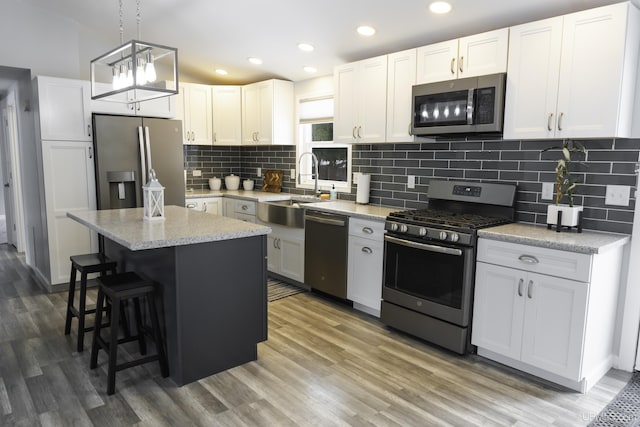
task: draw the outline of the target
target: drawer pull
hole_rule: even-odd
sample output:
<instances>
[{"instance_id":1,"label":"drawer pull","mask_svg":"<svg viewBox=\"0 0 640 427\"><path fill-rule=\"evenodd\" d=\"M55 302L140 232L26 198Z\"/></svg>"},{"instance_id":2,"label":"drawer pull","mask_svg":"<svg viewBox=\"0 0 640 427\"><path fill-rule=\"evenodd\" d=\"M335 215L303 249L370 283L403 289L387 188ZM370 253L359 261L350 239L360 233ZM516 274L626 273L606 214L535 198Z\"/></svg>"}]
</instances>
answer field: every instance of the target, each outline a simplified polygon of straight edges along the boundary
<instances>
[{"instance_id":1,"label":"drawer pull","mask_svg":"<svg viewBox=\"0 0 640 427\"><path fill-rule=\"evenodd\" d=\"M362 247L362 252L369 254L373 253L373 250L371 248L367 247Z\"/></svg>"},{"instance_id":2,"label":"drawer pull","mask_svg":"<svg viewBox=\"0 0 640 427\"><path fill-rule=\"evenodd\" d=\"M522 262L523 262L527 264L537 264L540 262L539 261L535 256L527 255L522 255L517 258Z\"/></svg>"},{"instance_id":3,"label":"drawer pull","mask_svg":"<svg viewBox=\"0 0 640 427\"><path fill-rule=\"evenodd\" d=\"M533 283L533 282L531 279L528 283L527 290L527 295L529 299L532 299Z\"/></svg>"},{"instance_id":4,"label":"drawer pull","mask_svg":"<svg viewBox=\"0 0 640 427\"><path fill-rule=\"evenodd\" d=\"M368 234L373 234L373 229L369 227L363 227L362 229L363 233Z\"/></svg>"},{"instance_id":5,"label":"drawer pull","mask_svg":"<svg viewBox=\"0 0 640 427\"><path fill-rule=\"evenodd\" d=\"M522 297L523 295L523 291L522 287L524 282L524 279L522 278L520 278L518 285L518 296Z\"/></svg>"}]
</instances>

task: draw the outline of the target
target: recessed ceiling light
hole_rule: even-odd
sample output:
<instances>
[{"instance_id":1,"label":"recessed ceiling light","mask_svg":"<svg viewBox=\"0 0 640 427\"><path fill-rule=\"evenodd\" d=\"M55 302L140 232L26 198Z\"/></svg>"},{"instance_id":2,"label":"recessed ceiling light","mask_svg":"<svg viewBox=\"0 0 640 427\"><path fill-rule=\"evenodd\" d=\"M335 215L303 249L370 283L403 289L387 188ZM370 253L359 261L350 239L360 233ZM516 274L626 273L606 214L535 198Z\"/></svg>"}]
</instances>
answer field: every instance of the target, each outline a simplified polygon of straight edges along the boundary
<instances>
[{"instance_id":1,"label":"recessed ceiling light","mask_svg":"<svg viewBox=\"0 0 640 427\"><path fill-rule=\"evenodd\" d=\"M249 57L248 60L250 62L253 64L258 65L260 65L264 62L260 59L255 57Z\"/></svg>"},{"instance_id":2,"label":"recessed ceiling light","mask_svg":"<svg viewBox=\"0 0 640 427\"><path fill-rule=\"evenodd\" d=\"M226 75L229 73L226 70L222 69L216 69L215 72L220 75Z\"/></svg>"},{"instance_id":3,"label":"recessed ceiling light","mask_svg":"<svg viewBox=\"0 0 640 427\"><path fill-rule=\"evenodd\" d=\"M360 26L357 29L357 31L360 35L365 36L373 36L376 32L376 31L373 27L369 26Z\"/></svg>"},{"instance_id":4,"label":"recessed ceiling light","mask_svg":"<svg viewBox=\"0 0 640 427\"><path fill-rule=\"evenodd\" d=\"M299 49L303 51L309 52L314 50L314 46L311 45L307 43L299 43L298 46Z\"/></svg>"},{"instance_id":5,"label":"recessed ceiling light","mask_svg":"<svg viewBox=\"0 0 640 427\"><path fill-rule=\"evenodd\" d=\"M442 1L437 1L430 4L429 8L432 13L439 14L443 14L447 13L451 11L452 7L448 2Z\"/></svg>"},{"instance_id":6,"label":"recessed ceiling light","mask_svg":"<svg viewBox=\"0 0 640 427\"><path fill-rule=\"evenodd\" d=\"M306 66L303 68L305 72L311 73L315 73L317 72L317 68L310 66Z\"/></svg>"}]
</instances>

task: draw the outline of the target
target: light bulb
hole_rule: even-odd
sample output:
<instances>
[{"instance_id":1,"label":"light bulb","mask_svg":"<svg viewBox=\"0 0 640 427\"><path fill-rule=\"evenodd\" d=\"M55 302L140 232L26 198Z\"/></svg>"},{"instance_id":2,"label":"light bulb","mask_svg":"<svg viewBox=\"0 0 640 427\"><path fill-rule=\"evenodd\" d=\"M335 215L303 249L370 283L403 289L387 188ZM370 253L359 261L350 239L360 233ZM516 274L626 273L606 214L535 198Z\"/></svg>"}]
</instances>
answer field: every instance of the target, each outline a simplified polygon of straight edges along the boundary
<instances>
[{"instance_id":1,"label":"light bulb","mask_svg":"<svg viewBox=\"0 0 640 427\"><path fill-rule=\"evenodd\" d=\"M123 88L127 85L126 80L127 82L127 69L125 64L121 64L120 67L120 71L118 80L119 82L119 89Z\"/></svg>"},{"instance_id":2,"label":"light bulb","mask_svg":"<svg viewBox=\"0 0 640 427\"><path fill-rule=\"evenodd\" d=\"M150 82L155 82L156 78L157 78L153 57L149 52L147 55L147 62L145 66L145 76L147 81Z\"/></svg>"},{"instance_id":3,"label":"light bulb","mask_svg":"<svg viewBox=\"0 0 640 427\"><path fill-rule=\"evenodd\" d=\"M136 84L139 85L145 85L147 82L146 76L144 59L140 57L137 58L136 77Z\"/></svg>"},{"instance_id":4,"label":"light bulb","mask_svg":"<svg viewBox=\"0 0 640 427\"><path fill-rule=\"evenodd\" d=\"M126 82L126 86L132 86L134 82L133 81L133 74L132 65L130 62L127 67L127 73Z\"/></svg>"},{"instance_id":5,"label":"light bulb","mask_svg":"<svg viewBox=\"0 0 640 427\"><path fill-rule=\"evenodd\" d=\"M119 71L117 67L113 67L112 72L113 77L112 78L112 88L113 90L117 90L120 89L120 82L119 75Z\"/></svg>"}]
</instances>

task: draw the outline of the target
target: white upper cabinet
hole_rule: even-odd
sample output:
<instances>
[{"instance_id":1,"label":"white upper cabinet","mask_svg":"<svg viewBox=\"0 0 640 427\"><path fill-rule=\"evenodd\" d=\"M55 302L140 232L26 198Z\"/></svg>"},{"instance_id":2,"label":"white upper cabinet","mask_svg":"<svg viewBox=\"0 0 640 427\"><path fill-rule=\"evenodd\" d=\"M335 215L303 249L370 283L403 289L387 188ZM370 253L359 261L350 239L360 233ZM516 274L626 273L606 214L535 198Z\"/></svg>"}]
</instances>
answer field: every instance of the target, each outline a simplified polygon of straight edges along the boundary
<instances>
[{"instance_id":1,"label":"white upper cabinet","mask_svg":"<svg viewBox=\"0 0 640 427\"><path fill-rule=\"evenodd\" d=\"M411 135L412 99L412 87L416 82L416 49L407 50L388 55L387 88L387 101L386 142L413 142L416 138Z\"/></svg>"},{"instance_id":2,"label":"white upper cabinet","mask_svg":"<svg viewBox=\"0 0 640 427\"><path fill-rule=\"evenodd\" d=\"M214 145L222 145L226 146L235 145L241 145L242 141L241 110L241 86L213 86L212 91L212 107L213 128L214 134L213 141Z\"/></svg>"},{"instance_id":3,"label":"white upper cabinet","mask_svg":"<svg viewBox=\"0 0 640 427\"><path fill-rule=\"evenodd\" d=\"M242 86L242 144L247 145L295 145L294 132L294 87L293 82L273 79L265 81Z\"/></svg>"},{"instance_id":4,"label":"white upper cabinet","mask_svg":"<svg viewBox=\"0 0 640 427\"><path fill-rule=\"evenodd\" d=\"M622 137L632 137L632 123L640 37L637 24L640 20L640 12L628 2L588 10L554 18L521 25L511 28L505 112L504 139L539 138Z\"/></svg>"},{"instance_id":5,"label":"white upper cabinet","mask_svg":"<svg viewBox=\"0 0 640 427\"><path fill-rule=\"evenodd\" d=\"M181 118L183 123L183 143L197 145L213 145L212 99L212 95L211 86L207 85L186 83L180 83L178 101L178 118Z\"/></svg>"},{"instance_id":6,"label":"white upper cabinet","mask_svg":"<svg viewBox=\"0 0 640 427\"><path fill-rule=\"evenodd\" d=\"M505 72L507 68L507 56L509 40L509 29L505 28L421 47L417 49L417 84L429 83L433 82Z\"/></svg>"},{"instance_id":7,"label":"white upper cabinet","mask_svg":"<svg viewBox=\"0 0 640 427\"><path fill-rule=\"evenodd\" d=\"M334 141L344 143L356 142L361 143L385 142L386 136L387 78L387 55L369 59L336 67L334 71Z\"/></svg>"},{"instance_id":8,"label":"white upper cabinet","mask_svg":"<svg viewBox=\"0 0 640 427\"><path fill-rule=\"evenodd\" d=\"M51 77L39 76L34 80L37 92L38 110L41 136L41 140L86 141L92 141L91 106L91 89L88 81Z\"/></svg>"}]
</instances>

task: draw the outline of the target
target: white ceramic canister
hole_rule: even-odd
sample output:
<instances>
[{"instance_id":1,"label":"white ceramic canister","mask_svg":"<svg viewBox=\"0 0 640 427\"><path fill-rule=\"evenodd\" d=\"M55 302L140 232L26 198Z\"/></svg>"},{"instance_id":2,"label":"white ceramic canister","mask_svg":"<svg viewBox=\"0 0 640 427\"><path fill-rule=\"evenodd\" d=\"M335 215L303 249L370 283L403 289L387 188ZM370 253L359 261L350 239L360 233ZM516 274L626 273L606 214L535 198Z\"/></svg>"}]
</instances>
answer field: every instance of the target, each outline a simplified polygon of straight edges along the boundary
<instances>
[{"instance_id":1,"label":"white ceramic canister","mask_svg":"<svg viewBox=\"0 0 640 427\"><path fill-rule=\"evenodd\" d=\"M221 179L216 177L215 177L208 179L209 187L210 189L215 191L220 190L221 186Z\"/></svg>"},{"instance_id":2,"label":"white ceramic canister","mask_svg":"<svg viewBox=\"0 0 640 427\"><path fill-rule=\"evenodd\" d=\"M247 179L243 181L243 186L244 190L249 191L253 190L254 186L254 181L252 180Z\"/></svg>"},{"instance_id":3,"label":"white ceramic canister","mask_svg":"<svg viewBox=\"0 0 640 427\"><path fill-rule=\"evenodd\" d=\"M233 174L232 174L225 177L225 186L227 190L238 190L240 182L240 177Z\"/></svg>"}]
</instances>

